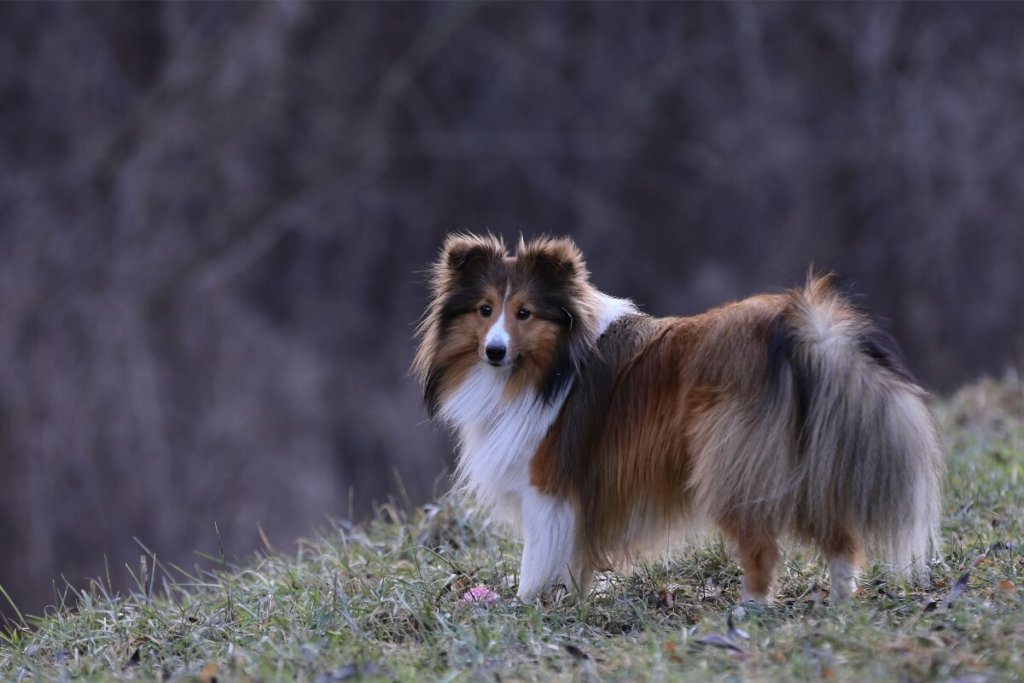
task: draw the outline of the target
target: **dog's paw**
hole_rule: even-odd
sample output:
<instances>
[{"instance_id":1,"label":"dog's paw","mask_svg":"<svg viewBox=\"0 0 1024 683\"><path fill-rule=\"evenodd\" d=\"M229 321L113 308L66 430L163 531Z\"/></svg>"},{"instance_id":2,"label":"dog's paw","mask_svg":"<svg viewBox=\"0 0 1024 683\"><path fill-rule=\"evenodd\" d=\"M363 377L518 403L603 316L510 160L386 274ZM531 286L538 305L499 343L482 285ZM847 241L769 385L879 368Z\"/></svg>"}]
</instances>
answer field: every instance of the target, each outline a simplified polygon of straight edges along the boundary
<instances>
[{"instance_id":1,"label":"dog's paw","mask_svg":"<svg viewBox=\"0 0 1024 683\"><path fill-rule=\"evenodd\" d=\"M558 605L571 596L572 592L571 588L561 583L549 585L541 594L540 599L541 604L546 607L552 607Z\"/></svg>"}]
</instances>

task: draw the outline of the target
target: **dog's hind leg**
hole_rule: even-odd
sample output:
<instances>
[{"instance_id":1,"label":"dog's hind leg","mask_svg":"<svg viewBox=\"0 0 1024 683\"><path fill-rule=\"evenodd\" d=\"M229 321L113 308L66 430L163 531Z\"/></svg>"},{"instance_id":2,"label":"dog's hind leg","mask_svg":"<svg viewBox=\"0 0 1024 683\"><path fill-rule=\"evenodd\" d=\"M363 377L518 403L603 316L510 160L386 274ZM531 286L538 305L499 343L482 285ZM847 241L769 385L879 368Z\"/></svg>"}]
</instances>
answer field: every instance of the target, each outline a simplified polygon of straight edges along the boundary
<instances>
[{"instance_id":1,"label":"dog's hind leg","mask_svg":"<svg viewBox=\"0 0 1024 683\"><path fill-rule=\"evenodd\" d=\"M834 605L847 601L857 589L857 578L863 555L860 546L850 535L843 533L821 544L825 555L829 563L830 585L830 603Z\"/></svg>"},{"instance_id":2,"label":"dog's hind leg","mask_svg":"<svg viewBox=\"0 0 1024 683\"><path fill-rule=\"evenodd\" d=\"M764 604L770 598L774 587L776 570L780 556L775 534L762 530L752 533L750 529L741 530L739 525L733 525L724 529L727 536L733 543L743 573L741 593L741 602L754 602Z\"/></svg>"}]
</instances>

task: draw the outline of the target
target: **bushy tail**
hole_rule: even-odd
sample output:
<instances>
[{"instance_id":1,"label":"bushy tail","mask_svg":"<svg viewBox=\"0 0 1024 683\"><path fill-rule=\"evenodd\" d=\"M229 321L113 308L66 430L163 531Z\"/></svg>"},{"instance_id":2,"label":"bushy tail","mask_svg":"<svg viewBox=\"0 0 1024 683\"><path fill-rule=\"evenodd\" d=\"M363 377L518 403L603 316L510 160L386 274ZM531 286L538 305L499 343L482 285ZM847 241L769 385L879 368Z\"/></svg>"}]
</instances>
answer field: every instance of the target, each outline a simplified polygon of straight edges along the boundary
<instances>
[{"instance_id":1,"label":"bushy tail","mask_svg":"<svg viewBox=\"0 0 1024 683\"><path fill-rule=\"evenodd\" d=\"M868 551L879 554L908 576L922 573L937 543L943 457L932 416L925 403L927 396L905 369L890 339L834 290L830 278L810 277L804 290L794 292L782 320L796 406L798 505L801 509L795 522L803 533L827 546L828 539L853 532Z\"/></svg>"}]
</instances>

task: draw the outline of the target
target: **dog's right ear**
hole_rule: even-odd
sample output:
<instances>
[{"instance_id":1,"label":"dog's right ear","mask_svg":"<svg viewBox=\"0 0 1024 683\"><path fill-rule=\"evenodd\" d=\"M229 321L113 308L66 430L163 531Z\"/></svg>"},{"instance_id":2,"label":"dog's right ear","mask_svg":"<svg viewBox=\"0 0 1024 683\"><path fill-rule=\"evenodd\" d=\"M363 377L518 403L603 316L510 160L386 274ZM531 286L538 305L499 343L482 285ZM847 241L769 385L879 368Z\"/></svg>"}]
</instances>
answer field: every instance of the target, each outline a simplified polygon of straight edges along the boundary
<instances>
[{"instance_id":1,"label":"dog's right ear","mask_svg":"<svg viewBox=\"0 0 1024 683\"><path fill-rule=\"evenodd\" d=\"M480 236L465 234L452 234L446 238L442 251L442 262L445 268L451 271L465 271L479 263L501 261L507 253L504 245L500 239L492 235Z\"/></svg>"}]
</instances>

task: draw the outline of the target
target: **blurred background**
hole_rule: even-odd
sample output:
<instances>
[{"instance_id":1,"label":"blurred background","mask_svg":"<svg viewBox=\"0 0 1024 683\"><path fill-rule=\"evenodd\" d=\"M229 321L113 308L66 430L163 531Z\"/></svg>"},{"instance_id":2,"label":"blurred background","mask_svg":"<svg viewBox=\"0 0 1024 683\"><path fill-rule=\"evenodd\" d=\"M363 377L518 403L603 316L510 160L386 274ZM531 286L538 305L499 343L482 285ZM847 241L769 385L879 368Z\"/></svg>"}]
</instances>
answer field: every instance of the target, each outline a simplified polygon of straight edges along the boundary
<instances>
[{"instance_id":1,"label":"blurred background","mask_svg":"<svg viewBox=\"0 0 1024 683\"><path fill-rule=\"evenodd\" d=\"M449 230L569 234L581 245L599 288L633 298L652 314L692 313L732 298L798 284L810 264L839 271L896 337L922 383L940 394L984 373L1000 373L1024 359L1024 5L1007 3L701 4L284 3L0 3L0 582L25 612L39 613L61 587L108 574L122 588L141 554L137 537L163 560L188 567L220 552L215 523L229 560L260 547L260 528L283 551L330 516L360 519L378 502L423 503L444 489L452 452L446 434L426 422L410 367L413 325L427 302L423 272Z\"/></svg>"}]
</instances>

